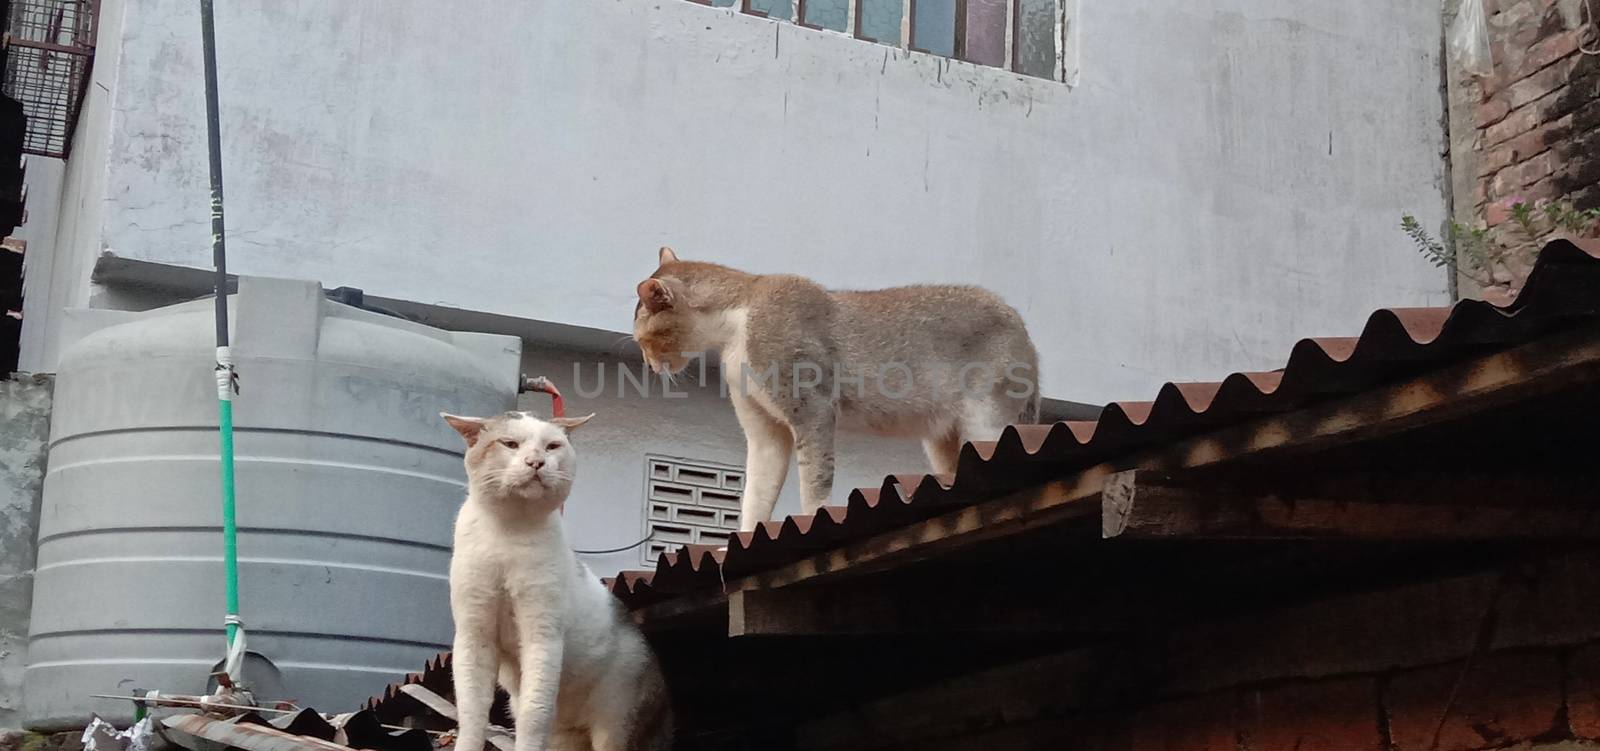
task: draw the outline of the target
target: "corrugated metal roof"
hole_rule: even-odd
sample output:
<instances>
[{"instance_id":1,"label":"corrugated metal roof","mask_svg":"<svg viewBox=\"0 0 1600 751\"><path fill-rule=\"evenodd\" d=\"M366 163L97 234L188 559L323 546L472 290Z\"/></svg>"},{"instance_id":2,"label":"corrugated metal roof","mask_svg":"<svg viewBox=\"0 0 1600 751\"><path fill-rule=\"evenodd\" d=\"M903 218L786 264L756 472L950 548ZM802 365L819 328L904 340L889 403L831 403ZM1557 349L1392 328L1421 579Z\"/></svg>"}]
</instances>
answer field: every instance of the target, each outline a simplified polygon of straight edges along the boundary
<instances>
[{"instance_id":1,"label":"corrugated metal roof","mask_svg":"<svg viewBox=\"0 0 1600 751\"><path fill-rule=\"evenodd\" d=\"M178 714L162 719L162 734L178 746L191 751L209 751L229 747L253 751L346 751L353 749L376 751L434 751L434 743L424 730L384 727L369 710L328 719L308 708L294 713L278 715L269 719L256 712L248 712L229 718L200 714Z\"/></svg>"},{"instance_id":2,"label":"corrugated metal roof","mask_svg":"<svg viewBox=\"0 0 1600 751\"><path fill-rule=\"evenodd\" d=\"M437 655L428 661L421 672L408 674L401 682L389 685L382 694L368 700L364 708L373 710L382 722L396 722L425 708L420 703L403 693L401 687L405 685L417 684L439 695L453 695L451 664L451 653L447 652Z\"/></svg>"},{"instance_id":3,"label":"corrugated metal roof","mask_svg":"<svg viewBox=\"0 0 1600 751\"><path fill-rule=\"evenodd\" d=\"M843 506L827 506L817 515L798 515L761 525L757 531L738 535L726 550L694 545L660 556L654 571L625 571L606 581L612 592L631 607L638 608L686 594L723 591L726 582L794 562L853 541L1188 438L1270 415L1288 413L1315 403L1351 395L1460 360L1535 340L1546 334L1600 317L1600 241L1558 241L1546 245L1516 302L1500 308L1481 301L1463 301L1447 308L1399 308L1374 311L1358 336L1304 339L1292 348L1285 366L1275 371L1234 373L1216 382L1164 384L1151 402L1115 402L1104 407L1097 420L1009 426L998 441L969 444L963 448L955 475L889 475L879 487L853 490ZM449 689L449 655L443 654L406 680L443 693ZM408 700L396 685L368 703L382 717L404 715Z\"/></svg>"},{"instance_id":4,"label":"corrugated metal roof","mask_svg":"<svg viewBox=\"0 0 1600 751\"><path fill-rule=\"evenodd\" d=\"M721 588L725 582L802 559L823 550L1071 473L1109 460L1272 413L1284 413L1337 396L1346 396L1477 353L1523 343L1579 320L1600 317L1600 242L1559 240L1545 246L1519 297L1505 308L1468 300L1447 308L1395 308L1373 312L1358 336L1303 339L1293 347L1284 367L1275 371L1232 374L1217 382L1166 383L1151 402L1115 402L1104 407L1097 421L1009 426L998 441L967 444L953 476L913 474L888 476L880 487L852 490L845 505L825 507L820 514L791 516L737 536L725 550L695 544L659 557L655 571L626 571L607 581L614 593L631 607L641 607L684 593Z\"/></svg>"}]
</instances>

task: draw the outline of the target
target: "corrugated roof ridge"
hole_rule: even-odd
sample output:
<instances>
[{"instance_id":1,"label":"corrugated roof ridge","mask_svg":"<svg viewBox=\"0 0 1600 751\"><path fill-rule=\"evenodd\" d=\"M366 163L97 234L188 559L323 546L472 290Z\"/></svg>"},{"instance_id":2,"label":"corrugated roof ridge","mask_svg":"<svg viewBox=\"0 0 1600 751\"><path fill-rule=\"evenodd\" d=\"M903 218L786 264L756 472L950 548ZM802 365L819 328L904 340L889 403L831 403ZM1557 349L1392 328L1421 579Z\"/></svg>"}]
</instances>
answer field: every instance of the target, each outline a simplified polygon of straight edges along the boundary
<instances>
[{"instance_id":1,"label":"corrugated roof ridge","mask_svg":"<svg viewBox=\"0 0 1600 751\"><path fill-rule=\"evenodd\" d=\"M1447 307L1380 309L1371 313L1358 337L1310 337L1295 342L1283 367L1271 372L1235 372L1216 382L1170 382L1163 384L1152 402L1110 402L1095 421L1008 426L996 441L965 444L954 477L887 476L881 488L856 488L849 493L847 518L828 525L825 534L816 525L780 524L778 534L734 539L719 571L691 572L670 564L657 570L676 572L673 589L692 588L696 573L706 583L744 576L853 539L912 522L951 507L980 501L1129 452L1203 432L1265 412L1282 413L1331 396L1367 389L1420 362L1439 359L1436 349L1502 343L1522 337L1566 314L1594 314L1594 305L1576 305L1568 287L1572 277L1559 267L1592 266L1600 257L1600 243L1559 240L1546 244L1517 301L1503 307L1468 299ZM828 542L807 538L823 533Z\"/></svg>"}]
</instances>

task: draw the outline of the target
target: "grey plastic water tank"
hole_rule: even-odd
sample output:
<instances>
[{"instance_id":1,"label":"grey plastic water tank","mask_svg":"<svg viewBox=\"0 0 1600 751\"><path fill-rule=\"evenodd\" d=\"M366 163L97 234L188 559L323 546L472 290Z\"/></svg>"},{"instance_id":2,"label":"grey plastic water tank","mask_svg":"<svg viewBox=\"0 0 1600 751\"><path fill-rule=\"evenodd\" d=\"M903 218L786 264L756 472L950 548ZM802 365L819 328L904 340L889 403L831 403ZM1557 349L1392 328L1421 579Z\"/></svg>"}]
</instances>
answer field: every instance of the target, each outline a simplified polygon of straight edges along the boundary
<instances>
[{"instance_id":1,"label":"grey plastic water tank","mask_svg":"<svg viewBox=\"0 0 1600 751\"><path fill-rule=\"evenodd\" d=\"M515 337L448 332L329 302L315 283L245 278L231 299L234 353L243 388L235 402L241 608L250 650L271 661L252 660L249 672L263 698L286 698L327 711L349 709L447 646L451 636L446 577L453 515L465 492L459 440L437 413L492 414L514 406L522 346ZM224 576L221 553L212 299L142 313L72 310L58 373L24 689L24 721L39 730L83 726L91 712L116 721L131 719L131 703L89 699L91 694L122 694L136 688L204 694L209 672L223 656Z\"/></svg>"}]
</instances>

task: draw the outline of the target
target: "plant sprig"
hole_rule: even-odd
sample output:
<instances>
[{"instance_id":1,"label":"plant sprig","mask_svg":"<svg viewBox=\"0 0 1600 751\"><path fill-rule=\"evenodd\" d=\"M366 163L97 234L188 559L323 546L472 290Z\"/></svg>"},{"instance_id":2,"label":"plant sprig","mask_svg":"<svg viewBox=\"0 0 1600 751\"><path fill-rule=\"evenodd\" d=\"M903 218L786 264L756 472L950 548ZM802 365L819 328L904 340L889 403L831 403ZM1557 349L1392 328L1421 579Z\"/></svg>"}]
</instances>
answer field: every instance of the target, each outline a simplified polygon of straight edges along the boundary
<instances>
[{"instance_id":1,"label":"plant sprig","mask_svg":"<svg viewBox=\"0 0 1600 751\"><path fill-rule=\"evenodd\" d=\"M1510 221L1495 231L1450 221L1442 238L1434 238L1414 216L1408 214L1401 217L1400 228L1412 241L1417 251L1437 267L1445 268L1484 287L1495 286L1494 270L1509 265L1508 261L1537 252L1538 246L1553 234L1564 233L1575 236L1587 236L1600 230L1600 208L1578 209L1567 201L1542 201L1534 203L1514 197L1506 203Z\"/></svg>"}]
</instances>

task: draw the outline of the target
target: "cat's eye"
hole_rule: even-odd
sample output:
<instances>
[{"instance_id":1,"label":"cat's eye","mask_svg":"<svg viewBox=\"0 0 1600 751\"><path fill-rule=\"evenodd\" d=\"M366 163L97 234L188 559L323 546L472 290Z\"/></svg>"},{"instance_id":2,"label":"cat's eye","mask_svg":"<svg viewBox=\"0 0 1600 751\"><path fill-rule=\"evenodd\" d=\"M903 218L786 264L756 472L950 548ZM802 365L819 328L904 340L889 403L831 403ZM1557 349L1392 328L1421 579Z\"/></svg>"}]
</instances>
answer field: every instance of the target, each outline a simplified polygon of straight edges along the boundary
<instances>
[{"instance_id":1,"label":"cat's eye","mask_svg":"<svg viewBox=\"0 0 1600 751\"><path fill-rule=\"evenodd\" d=\"M560 442L552 442L547 445L546 450L552 451L560 449L562 445Z\"/></svg>"},{"instance_id":2,"label":"cat's eye","mask_svg":"<svg viewBox=\"0 0 1600 751\"><path fill-rule=\"evenodd\" d=\"M517 441L505 439L498 441L504 446L509 449L515 450L519 447L519 443Z\"/></svg>"}]
</instances>

